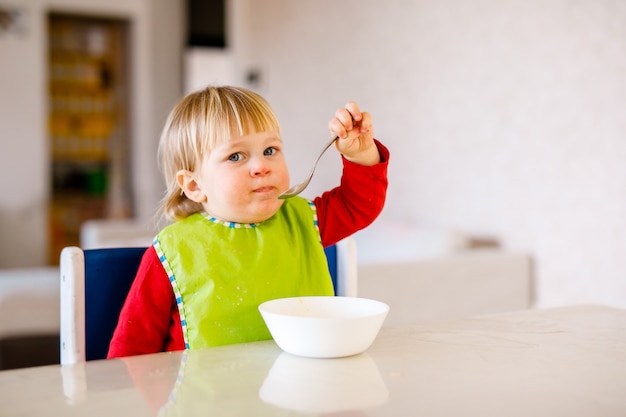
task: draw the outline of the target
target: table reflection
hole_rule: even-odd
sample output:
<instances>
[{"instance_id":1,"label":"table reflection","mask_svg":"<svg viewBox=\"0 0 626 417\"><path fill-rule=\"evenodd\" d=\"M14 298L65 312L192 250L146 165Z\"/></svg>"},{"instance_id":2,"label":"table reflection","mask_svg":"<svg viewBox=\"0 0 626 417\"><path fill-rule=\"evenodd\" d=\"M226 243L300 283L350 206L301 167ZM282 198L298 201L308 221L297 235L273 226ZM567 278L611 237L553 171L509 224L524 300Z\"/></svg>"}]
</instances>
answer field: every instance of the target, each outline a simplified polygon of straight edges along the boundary
<instances>
[{"instance_id":1,"label":"table reflection","mask_svg":"<svg viewBox=\"0 0 626 417\"><path fill-rule=\"evenodd\" d=\"M362 410L383 404L388 400L389 392L374 360L366 353L344 358L332 359L317 359L298 357L273 348L254 351L248 350L246 355L236 354L237 350L246 348L234 346L227 350L190 350L177 353L156 365L153 357L138 357L122 359L135 386L154 415L162 416L183 415L187 416L210 415L212 411L228 410L235 415L252 415L263 416L292 415L293 412L328 414L353 410ZM232 351L232 355L223 354Z\"/></svg>"},{"instance_id":2,"label":"table reflection","mask_svg":"<svg viewBox=\"0 0 626 417\"><path fill-rule=\"evenodd\" d=\"M202 416L218 414L228 409L234 415L271 415L271 408L259 401L242 401L243 398L254 398L277 353L270 355L265 354L228 357L216 355L210 349L202 351L190 350L183 351L180 357L180 366L172 388L166 399L163 394L156 393L158 398L146 398L154 406L161 401L161 406L156 410L158 416Z\"/></svg>"},{"instance_id":3,"label":"table reflection","mask_svg":"<svg viewBox=\"0 0 626 417\"><path fill-rule=\"evenodd\" d=\"M282 408L313 413L331 413L349 410L364 409L383 404L387 401L389 393L376 365L369 355L364 353L350 357L335 359L315 359L299 357L286 353L281 353L272 366L259 391L260 398L264 401Z\"/></svg>"}]
</instances>

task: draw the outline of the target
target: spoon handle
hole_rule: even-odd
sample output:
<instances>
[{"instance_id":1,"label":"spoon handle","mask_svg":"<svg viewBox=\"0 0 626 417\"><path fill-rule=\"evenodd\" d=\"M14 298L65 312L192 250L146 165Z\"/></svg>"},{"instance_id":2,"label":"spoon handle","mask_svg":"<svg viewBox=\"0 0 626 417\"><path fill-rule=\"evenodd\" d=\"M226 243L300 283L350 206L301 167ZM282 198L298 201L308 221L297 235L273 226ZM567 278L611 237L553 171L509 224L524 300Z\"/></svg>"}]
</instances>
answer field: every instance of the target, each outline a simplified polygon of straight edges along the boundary
<instances>
[{"instance_id":1,"label":"spoon handle","mask_svg":"<svg viewBox=\"0 0 626 417\"><path fill-rule=\"evenodd\" d=\"M284 192L277 197L280 199L287 199L299 194L307 187L311 180L315 170L318 162L327 149L338 139L338 136L335 136L327 143L317 156L313 164L309 174L307 178L302 182L295 185Z\"/></svg>"},{"instance_id":2,"label":"spoon handle","mask_svg":"<svg viewBox=\"0 0 626 417\"><path fill-rule=\"evenodd\" d=\"M339 137L335 136L328 142L320 152L316 158L314 162L311 170L309 175L309 179L313 174L316 168L317 164L322 156L328 149Z\"/></svg>"}]
</instances>

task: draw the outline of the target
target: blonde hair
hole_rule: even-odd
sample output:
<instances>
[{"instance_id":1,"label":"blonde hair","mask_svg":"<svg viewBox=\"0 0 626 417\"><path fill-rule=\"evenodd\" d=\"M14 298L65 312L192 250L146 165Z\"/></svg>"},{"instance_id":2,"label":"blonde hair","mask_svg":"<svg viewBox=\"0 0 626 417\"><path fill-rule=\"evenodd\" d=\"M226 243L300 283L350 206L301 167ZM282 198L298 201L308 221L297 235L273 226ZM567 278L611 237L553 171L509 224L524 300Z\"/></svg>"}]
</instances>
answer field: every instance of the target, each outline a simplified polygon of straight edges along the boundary
<instances>
[{"instance_id":1,"label":"blonde hair","mask_svg":"<svg viewBox=\"0 0 626 417\"><path fill-rule=\"evenodd\" d=\"M210 86L205 89L194 92L183 98L170 112L162 132L158 149L158 158L166 183L166 193L161 203L161 213L168 220L179 220L203 209L200 204L188 199L182 192L176 180L176 174L181 170L194 171L203 158L209 155L214 147L227 141L232 137L248 135L257 132L275 131L280 134L280 128L276 115L267 101L258 94L243 88L227 86Z\"/></svg>"}]
</instances>

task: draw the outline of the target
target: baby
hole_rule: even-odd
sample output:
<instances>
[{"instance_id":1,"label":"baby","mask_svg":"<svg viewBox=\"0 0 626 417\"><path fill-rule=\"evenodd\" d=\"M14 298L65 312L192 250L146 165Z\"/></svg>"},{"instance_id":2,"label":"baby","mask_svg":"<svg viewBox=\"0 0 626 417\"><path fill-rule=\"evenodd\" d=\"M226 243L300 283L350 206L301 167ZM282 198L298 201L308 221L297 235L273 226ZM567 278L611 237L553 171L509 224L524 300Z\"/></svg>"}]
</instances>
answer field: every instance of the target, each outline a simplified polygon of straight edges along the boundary
<instances>
[{"instance_id":1,"label":"baby","mask_svg":"<svg viewBox=\"0 0 626 417\"><path fill-rule=\"evenodd\" d=\"M331 134L338 137L335 146L342 156L343 172L340 185L311 200L297 196L284 200L277 197L289 187L290 179L284 155L278 120L267 101L257 94L244 88L224 86L212 86L188 95L175 106L165 124L159 146L159 156L168 189L162 203L163 214L172 222L160 231L144 255L122 311L110 345L108 358L255 341L272 338L258 311L259 304L270 299L311 295L332 295L334 291L323 249L371 224L384 207L387 185L388 150L374 138L371 116L352 101L337 110L328 125Z\"/></svg>"}]
</instances>

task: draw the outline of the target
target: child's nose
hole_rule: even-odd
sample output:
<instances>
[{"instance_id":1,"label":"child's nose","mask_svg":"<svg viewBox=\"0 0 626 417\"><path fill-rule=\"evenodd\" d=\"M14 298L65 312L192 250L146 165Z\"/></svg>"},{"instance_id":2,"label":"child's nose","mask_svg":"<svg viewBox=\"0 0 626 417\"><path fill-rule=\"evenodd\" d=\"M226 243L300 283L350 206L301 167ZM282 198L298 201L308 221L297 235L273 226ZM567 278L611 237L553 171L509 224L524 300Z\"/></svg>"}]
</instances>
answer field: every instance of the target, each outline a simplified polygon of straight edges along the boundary
<instances>
[{"instance_id":1,"label":"child's nose","mask_svg":"<svg viewBox=\"0 0 626 417\"><path fill-rule=\"evenodd\" d=\"M270 168L268 162L266 161L262 158L256 158L252 160L251 168L250 172L252 176L259 176L264 175L270 172Z\"/></svg>"}]
</instances>

